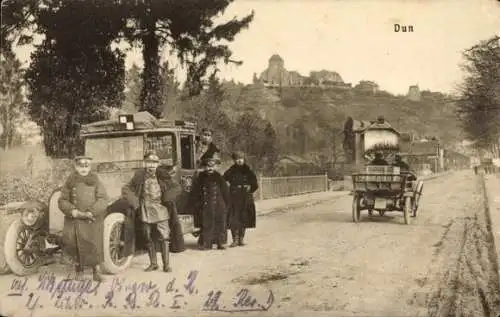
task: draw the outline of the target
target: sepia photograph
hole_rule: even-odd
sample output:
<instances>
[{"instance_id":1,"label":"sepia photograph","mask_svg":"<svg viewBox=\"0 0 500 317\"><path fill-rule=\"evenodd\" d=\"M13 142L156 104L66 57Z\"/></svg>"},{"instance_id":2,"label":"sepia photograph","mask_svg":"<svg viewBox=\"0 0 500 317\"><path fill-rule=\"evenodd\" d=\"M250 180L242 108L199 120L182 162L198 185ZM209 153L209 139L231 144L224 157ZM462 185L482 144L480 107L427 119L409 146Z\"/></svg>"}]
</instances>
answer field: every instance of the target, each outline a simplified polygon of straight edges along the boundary
<instances>
[{"instance_id":1,"label":"sepia photograph","mask_svg":"<svg viewBox=\"0 0 500 317\"><path fill-rule=\"evenodd\" d=\"M500 0L5 0L1 2L0 65L0 317L199 316L500 317Z\"/></svg>"}]
</instances>

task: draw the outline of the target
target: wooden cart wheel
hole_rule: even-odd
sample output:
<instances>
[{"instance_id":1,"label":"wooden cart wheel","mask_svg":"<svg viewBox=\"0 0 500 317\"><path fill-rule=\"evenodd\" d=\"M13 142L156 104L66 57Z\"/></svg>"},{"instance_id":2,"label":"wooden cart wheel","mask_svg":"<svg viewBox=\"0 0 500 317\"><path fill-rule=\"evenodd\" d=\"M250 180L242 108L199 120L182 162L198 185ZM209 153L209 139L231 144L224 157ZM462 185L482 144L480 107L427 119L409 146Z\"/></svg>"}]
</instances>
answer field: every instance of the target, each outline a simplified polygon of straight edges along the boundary
<instances>
[{"instance_id":1,"label":"wooden cart wheel","mask_svg":"<svg viewBox=\"0 0 500 317\"><path fill-rule=\"evenodd\" d=\"M412 201L411 197L405 197L405 201L403 211L405 224L410 224L410 216L412 212Z\"/></svg>"},{"instance_id":2,"label":"wooden cart wheel","mask_svg":"<svg viewBox=\"0 0 500 317\"><path fill-rule=\"evenodd\" d=\"M358 195L354 194L353 199L352 208L352 212L353 222L358 223L360 219L361 213L360 201L360 197Z\"/></svg>"}]
</instances>

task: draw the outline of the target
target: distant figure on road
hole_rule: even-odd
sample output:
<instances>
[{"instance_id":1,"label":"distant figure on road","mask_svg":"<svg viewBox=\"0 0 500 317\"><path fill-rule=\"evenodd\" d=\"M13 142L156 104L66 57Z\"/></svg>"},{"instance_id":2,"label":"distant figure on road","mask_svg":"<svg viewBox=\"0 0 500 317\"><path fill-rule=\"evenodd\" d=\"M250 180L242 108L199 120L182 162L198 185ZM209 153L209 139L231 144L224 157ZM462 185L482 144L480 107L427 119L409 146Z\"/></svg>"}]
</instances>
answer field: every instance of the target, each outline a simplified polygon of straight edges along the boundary
<instances>
[{"instance_id":1,"label":"distant figure on road","mask_svg":"<svg viewBox=\"0 0 500 317\"><path fill-rule=\"evenodd\" d=\"M258 182L255 174L246 163L243 152L238 151L233 153L232 157L235 163L224 173L223 177L230 185L231 207L229 211L228 224L231 231L233 241L230 247L240 246L244 245L244 239L246 228L255 228L256 224L256 211L253 194L258 188Z\"/></svg>"},{"instance_id":2,"label":"distant figure on road","mask_svg":"<svg viewBox=\"0 0 500 317\"><path fill-rule=\"evenodd\" d=\"M215 170L216 160L212 158L208 158L204 164L205 170L199 173L197 179L193 184L192 191L194 223L195 227L201 228L201 232L200 239L203 243L198 247L202 250L212 249L213 243L216 243L218 249L225 249L223 245L227 242L227 216L230 205L229 189L226 182L220 173Z\"/></svg>"},{"instance_id":3,"label":"distant figure on road","mask_svg":"<svg viewBox=\"0 0 500 317\"><path fill-rule=\"evenodd\" d=\"M102 241L103 233L103 226L108 197L104 186L97 175L91 171L90 163L92 159L89 157L76 157L74 166L75 171L69 176L61 190L61 195L58 201L58 205L60 209L64 214L63 243L63 249L65 254L72 258L75 263L75 279L79 280L83 278L84 266L91 266L93 273L93 280L101 282L103 278L100 273L99 266L103 259Z\"/></svg>"},{"instance_id":4,"label":"distant figure on road","mask_svg":"<svg viewBox=\"0 0 500 317\"><path fill-rule=\"evenodd\" d=\"M370 163L370 165L380 166L389 165L387 161L383 159L383 157L381 153L377 152L375 153L375 157Z\"/></svg>"}]
</instances>

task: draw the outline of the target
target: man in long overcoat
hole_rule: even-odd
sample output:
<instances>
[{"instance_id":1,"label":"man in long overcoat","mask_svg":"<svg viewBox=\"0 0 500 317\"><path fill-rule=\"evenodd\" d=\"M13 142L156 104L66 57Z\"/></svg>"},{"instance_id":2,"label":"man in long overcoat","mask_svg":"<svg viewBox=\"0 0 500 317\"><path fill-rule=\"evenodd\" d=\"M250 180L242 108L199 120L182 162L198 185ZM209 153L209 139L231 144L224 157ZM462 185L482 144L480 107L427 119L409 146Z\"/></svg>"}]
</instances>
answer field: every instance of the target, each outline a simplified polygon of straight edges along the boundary
<instances>
[{"instance_id":1,"label":"man in long overcoat","mask_svg":"<svg viewBox=\"0 0 500 317\"><path fill-rule=\"evenodd\" d=\"M76 279L82 279L83 271L85 266L91 266L93 271L93 279L97 281L103 281L103 277L100 275L99 266L103 259L102 247L103 243L103 225L108 199L106 191L103 185L96 174L91 171L91 158L87 157L77 157L75 160L75 172L70 175L62 188L60 197L58 203L59 209L65 214L63 233L63 249L64 253L72 258L76 263Z\"/></svg>"},{"instance_id":2,"label":"man in long overcoat","mask_svg":"<svg viewBox=\"0 0 500 317\"><path fill-rule=\"evenodd\" d=\"M243 152L237 150L232 156L234 163L224 174L224 178L230 185L231 206L228 218L228 224L231 231L233 241L230 247L240 246L244 245L244 239L246 228L255 228L256 224L256 212L255 203L253 198L253 194L258 188L258 184L256 175L246 163Z\"/></svg>"},{"instance_id":3,"label":"man in long overcoat","mask_svg":"<svg viewBox=\"0 0 500 317\"><path fill-rule=\"evenodd\" d=\"M163 264L163 272L171 272L169 260L170 246L169 240L172 238L172 245L178 253L185 250L182 229L178 217L176 207L176 201L178 197L182 192L180 184L174 180L173 175L175 168L168 166L160 166L158 156L153 152L145 154L145 160L146 168L136 172L132 179L122 190L123 197L131 204L133 209L138 213L146 242L150 264L144 271L152 271L158 269L156 251L156 244L154 240L155 234L159 237L159 243L161 247L161 253Z\"/></svg>"},{"instance_id":4,"label":"man in long overcoat","mask_svg":"<svg viewBox=\"0 0 500 317\"><path fill-rule=\"evenodd\" d=\"M197 182L198 175L205 169L206 162L210 159L214 159L216 164L220 164L220 151L213 141L212 131L206 127L201 130L201 135L196 145L196 155L197 169L194 174L192 179L193 185ZM202 227L200 224L200 229L198 241L198 246L203 249L203 240Z\"/></svg>"},{"instance_id":5,"label":"man in long overcoat","mask_svg":"<svg viewBox=\"0 0 500 317\"><path fill-rule=\"evenodd\" d=\"M227 240L227 218L228 208L230 203L229 192L227 184L219 172L215 170L216 163L214 159L207 159L205 166L205 170L199 173L197 180L193 184L192 191L194 223L196 227L201 228L201 240L203 243L198 247L203 250L212 249L213 243L216 243L218 249L224 249L224 245Z\"/></svg>"}]
</instances>

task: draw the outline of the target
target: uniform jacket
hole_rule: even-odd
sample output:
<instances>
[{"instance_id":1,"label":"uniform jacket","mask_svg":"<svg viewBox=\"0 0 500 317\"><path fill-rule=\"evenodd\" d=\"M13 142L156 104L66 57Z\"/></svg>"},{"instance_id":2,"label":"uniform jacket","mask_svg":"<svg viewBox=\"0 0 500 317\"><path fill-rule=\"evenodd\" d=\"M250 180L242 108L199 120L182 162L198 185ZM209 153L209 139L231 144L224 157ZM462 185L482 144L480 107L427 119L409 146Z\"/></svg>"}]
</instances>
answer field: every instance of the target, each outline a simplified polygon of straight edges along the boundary
<instances>
[{"instance_id":1,"label":"uniform jacket","mask_svg":"<svg viewBox=\"0 0 500 317\"><path fill-rule=\"evenodd\" d=\"M169 221L170 230L171 252L181 252L185 250L182 228L178 217L176 203L177 199L182 192L182 186L169 175L164 166L159 166L156 170L156 176L162 192L161 202L167 209L168 214L163 215L159 214L156 219L151 219L151 221ZM122 197L131 205L133 210L138 211L143 201L144 189L144 185L146 178L146 169L141 169L136 172L130 182L122 188Z\"/></svg>"},{"instance_id":2,"label":"uniform jacket","mask_svg":"<svg viewBox=\"0 0 500 317\"><path fill-rule=\"evenodd\" d=\"M61 195L58 201L59 209L65 214L63 233L63 249L65 253L82 265L87 265L91 266L100 264L102 260L103 230L103 223L109 198L103 185L96 174L92 172L86 176L82 176L74 172L69 177L63 186L61 191ZM75 209L83 212L90 211L96 218L94 222L82 219L74 219L70 213Z\"/></svg>"}]
</instances>

